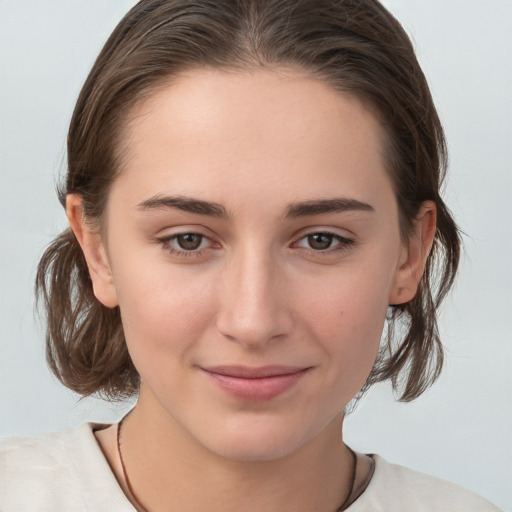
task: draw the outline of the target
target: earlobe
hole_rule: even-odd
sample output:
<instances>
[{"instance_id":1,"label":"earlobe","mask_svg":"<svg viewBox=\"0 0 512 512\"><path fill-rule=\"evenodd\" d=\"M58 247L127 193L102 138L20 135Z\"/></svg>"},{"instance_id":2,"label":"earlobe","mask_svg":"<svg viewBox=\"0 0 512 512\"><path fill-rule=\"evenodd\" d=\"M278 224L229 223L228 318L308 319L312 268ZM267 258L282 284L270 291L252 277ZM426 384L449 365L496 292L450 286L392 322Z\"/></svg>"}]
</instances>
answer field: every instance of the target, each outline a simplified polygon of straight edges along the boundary
<instances>
[{"instance_id":1,"label":"earlobe","mask_svg":"<svg viewBox=\"0 0 512 512\"><path fill-rule=\"evenodd\" d=\"M66 198L66 211L70 226L74 233L85 257L92 282L94 294L99 301L107 307L112 308L118 306L118 300L110 265L106 249L100 233L90 228L85 221L83 214L83 206L81 197L76 194L68 194Z\"/></svg>"},{"instance_id":2,"label":"earlobe","mask_svg":"<svg viewBox=\"0 0 512 512\"><path fill-rule=\"evenodd\" d=\"M403 252L398 266L389 300L389 303L393 305L403 304L413 299L417 292L434 239L437 227L436 207L434 201L424 201L421 206L418 214L414 222L413 229L408 241L407 245L403 247Z\"/></svg>"}]
</instances>

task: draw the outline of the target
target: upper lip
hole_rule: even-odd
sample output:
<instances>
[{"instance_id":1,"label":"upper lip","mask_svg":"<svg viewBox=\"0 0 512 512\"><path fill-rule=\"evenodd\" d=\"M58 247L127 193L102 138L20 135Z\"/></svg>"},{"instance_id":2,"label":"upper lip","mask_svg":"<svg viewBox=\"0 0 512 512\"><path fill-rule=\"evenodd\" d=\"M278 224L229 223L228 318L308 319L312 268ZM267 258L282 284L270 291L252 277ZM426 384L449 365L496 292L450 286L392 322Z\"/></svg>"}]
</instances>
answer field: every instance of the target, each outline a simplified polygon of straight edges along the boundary
<instances>
[{"instance_id":1,"label":"upper lip","mask_svg":"<svg viewBox=\"0 0 512 512\"><path fill-rule=\"evenodd\" d=\"M277 376L286 375L297 373L307 369L308 368L303 367L276 365L272 365L255 367L236 365L222 365L220 366L205 367L203 370L213 373L226 376L241 378L253 379Z\"/></svg>"}]
</instances>

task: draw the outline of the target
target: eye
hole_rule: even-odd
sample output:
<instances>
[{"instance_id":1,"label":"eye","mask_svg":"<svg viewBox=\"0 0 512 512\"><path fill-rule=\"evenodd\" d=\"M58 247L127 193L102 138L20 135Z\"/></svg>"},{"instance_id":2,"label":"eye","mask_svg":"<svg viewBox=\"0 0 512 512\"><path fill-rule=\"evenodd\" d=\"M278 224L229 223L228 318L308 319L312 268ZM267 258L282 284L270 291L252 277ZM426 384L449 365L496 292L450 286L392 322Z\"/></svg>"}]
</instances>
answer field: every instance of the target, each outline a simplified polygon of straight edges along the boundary
<instances>
[{"instance_id":1,"label":"eye","mask_svg":"<svg viewBox=\"0 0 512 512\"><path fill-rule=\"evenodd\" d=\"M309 247L316 250L325 250L330 248L335 240L333 235L326 233L317 233L309 235L305 238Z\"/></svg>"},{"instance_id":2,"label":"eye","mask_svg":"<svg viewBox=\"0 0 512 512\"><path fill-rule=\"evenodd\" d=\"M183 250L190 251L199 249L205 237L202 235L195 233L187 233L178 235L174 236L176 244Z\"/></svg>"},{"instance_id":3,"label":"eye","mask_svg":"<svg viewBox=\"0 0 512 512\"><path fill-rule=\"evenodd\" d=\"M163 248L173 254L180 256L185 256L200 255L204 249L206 249L213 245L212 241L203 234L191 232L185 232L159 239L163 246Z\"/></svg>"},{"instance_id":4,"label":"eye","mask_svg":"<svg viewBox=\"0 0 512 512\"><path fill-rule=\"evenodd\" d=\"M333 251L343 249L354 243L354 241L336 234L328 232L314 232L316 233L311 233L303 237L297 242L297 246L312 250L317 252L326 251Z\"/></svg>"}]
</instances>

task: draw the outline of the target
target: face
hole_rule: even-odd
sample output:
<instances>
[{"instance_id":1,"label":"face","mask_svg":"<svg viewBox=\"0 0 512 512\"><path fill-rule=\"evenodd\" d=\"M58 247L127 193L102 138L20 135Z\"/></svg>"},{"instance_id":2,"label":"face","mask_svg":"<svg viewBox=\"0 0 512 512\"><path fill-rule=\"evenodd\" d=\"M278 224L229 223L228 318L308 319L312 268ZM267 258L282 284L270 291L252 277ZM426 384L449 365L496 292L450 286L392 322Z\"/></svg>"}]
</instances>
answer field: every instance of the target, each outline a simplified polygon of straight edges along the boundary
<instances>
[{"instance_id":1,"label":"face","mask_svg":"<svg viewBox=\"0 0 512 512\"><path fill-rule=\"evenodd\" d=\"M270 459L288 454L309 443L341 418L344 408L365 381L374 363L388 304L407 300L410 254L400 239L397 204L382 158L384 134L375 117L356 100L332 90L326 84L291 70L228 73L204 69L191 71L137 107L127 127L124 141L125 165L112 186L107 207L104 239L97 257L88 255L96 296L108 306L119 304L129 351L142 380L140 406L161 417L208 451L239 460Z\"/></svg>"}]
</instances>

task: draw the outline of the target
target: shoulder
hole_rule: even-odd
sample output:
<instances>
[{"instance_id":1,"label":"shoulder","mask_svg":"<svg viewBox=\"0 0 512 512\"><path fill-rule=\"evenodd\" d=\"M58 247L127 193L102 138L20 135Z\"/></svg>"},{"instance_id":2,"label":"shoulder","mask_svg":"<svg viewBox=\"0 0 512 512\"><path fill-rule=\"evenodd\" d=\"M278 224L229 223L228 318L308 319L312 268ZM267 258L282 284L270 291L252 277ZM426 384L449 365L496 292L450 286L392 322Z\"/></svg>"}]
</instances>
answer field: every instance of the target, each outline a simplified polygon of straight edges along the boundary
<instances>
[{"instance_id":1,"label":"shoulder","mask_svg":"<svg viewBox=\"0 0 512 512\"><path fill-rule=\"evenodd\" d=\"M439 512L448 510L452 512L500 512L499 509L478 495L453 483L398 465L390 463L376 454L374 457L376 464L374 476L366 490L356 502L349 508L350 512L383 512L387 511L402 512L414 510L416 512Z\"/></svg>"},{"instance_id":2,"label":"shoulder","mask_svg":"<svg viewBox=\"0 0 512 512\"><path fill-rule=\"evenodd\" d=\"M102 493L109 504L114 506L112 495L120 494L117 483L95 439L93 429L100 426L90 422L63 431L31 436L12 437L0 439L0 510L19 512L29 511L33 512L63 510L70 512L90 510L89 506L102 500ZM110 510L122 510L114 507Z\"/></svg>"},{"instance_id":3,"label":"shoulder","mask_svg":"<svg viewBox=\"0 0 512 512\"><path fill-rule=\"evenodd\" d=\"M42 435L13 437L0 439L0 505L7 510L22 510L31 506L38 507L42 504L47 504L53 506L70 506L69 500L77 493L78 482L75 477L73 465L69 455L72 451L72 440L80 439L84 437L86 425L63 432L55 432ZM58 484L60 491L55 495L55 488ZM70 510L81 510L73 508Z\"/></svg>"}]
</instances>

